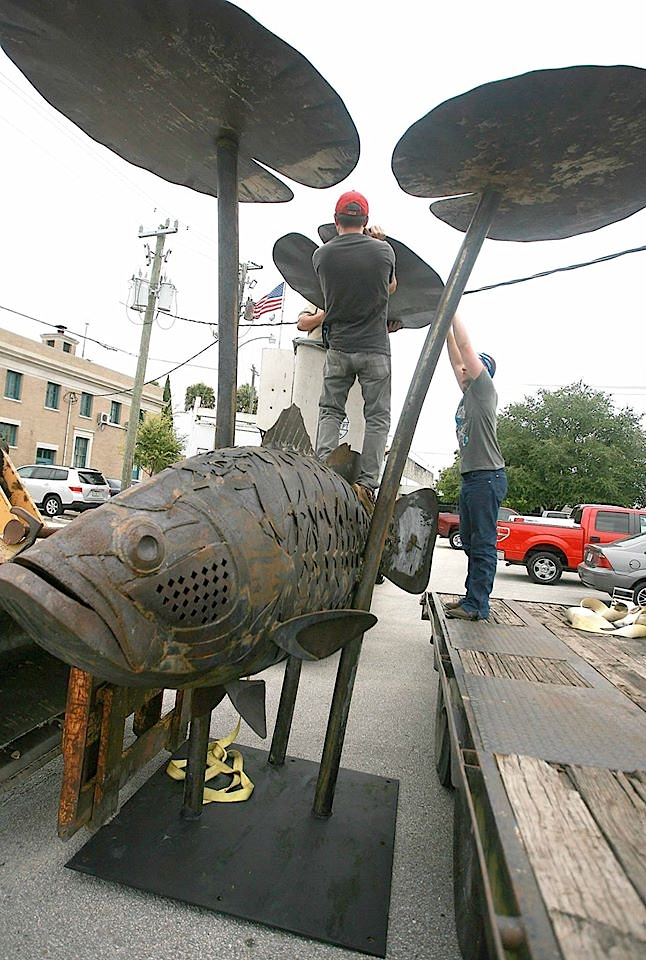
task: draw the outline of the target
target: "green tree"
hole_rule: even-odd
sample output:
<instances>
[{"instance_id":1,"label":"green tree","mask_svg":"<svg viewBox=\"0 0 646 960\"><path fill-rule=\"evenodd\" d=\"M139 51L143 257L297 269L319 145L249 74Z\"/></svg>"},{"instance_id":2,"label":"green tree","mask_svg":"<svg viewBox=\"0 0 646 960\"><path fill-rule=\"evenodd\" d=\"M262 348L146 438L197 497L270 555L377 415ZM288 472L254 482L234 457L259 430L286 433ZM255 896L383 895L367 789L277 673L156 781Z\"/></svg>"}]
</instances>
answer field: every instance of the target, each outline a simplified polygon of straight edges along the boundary
<instances>
[{"instance_id":1,"label":"green tree","mask_svg":"<svg viewBox=\"0 0 646 960\"><path fill-rule=\"evenodd\" d=\"M257 412L258 402L257 392L254 387L249 384L243 384L237 389L236 398L236 412L245 412L254 414Z\"/></svg>"},{"instance_id":2,"label":"green tree","mask_svg":"<svg viewBox=\"0 0 646 960\"><path fill-rule=\"evenodd\" d=\"M169 376L167 376L163 393L163 404L162 415L169 419L171 423L173 422L172 403L170 380Z\"/></svg>"},{"instance_id":3,"label":"green tree","mask_svg":"<svg viewBox=\"0 0 646 960\"><path fill-rule=\"evenodd\" d=\"M183 440L175 434L172 422L162 415L148 415L139 426L135 443L134 460L135 464L150 475L154 475L183 457Z\"/></svg>"},{"instance_id":4,"label":"green tree","mask_svg":"<svg viewBox=\"0 0 646 960\"><path fill-rule=\"evenodd\" d=\"M196 383L187 388L185 396L185 411L191 409L197 396L201 396L201 406L207 408L211 409L215 408L215 397L213 388L203 383Z\"/></svg>"},{"instance_id":5,"label":"green tree","mask_svg":"<svg viewBox=\"0 0 646 960\"><path fill-rule=\"evenodd\" d=\"M646 435L641 426L641 417L628 407L615 411L610 396L579 382L553 391L539 390L537 395L507 406L498 416L498 439L506 462L509 485L506 501L521 512L528 513L586 502L636 506L646 504Z\"/></svg>"},{"instance_id":6,"label":"green tree","mask_svg":"<svg viewBox=\"0 0 646 960\"><path fill-rule=\"evenodd\" d=\"M461 480L460 481L459 459L456 453L456 458L453 464L440 472L436 488L436 492L441 503L458 503Z\"/></svg>"}]
</instances>

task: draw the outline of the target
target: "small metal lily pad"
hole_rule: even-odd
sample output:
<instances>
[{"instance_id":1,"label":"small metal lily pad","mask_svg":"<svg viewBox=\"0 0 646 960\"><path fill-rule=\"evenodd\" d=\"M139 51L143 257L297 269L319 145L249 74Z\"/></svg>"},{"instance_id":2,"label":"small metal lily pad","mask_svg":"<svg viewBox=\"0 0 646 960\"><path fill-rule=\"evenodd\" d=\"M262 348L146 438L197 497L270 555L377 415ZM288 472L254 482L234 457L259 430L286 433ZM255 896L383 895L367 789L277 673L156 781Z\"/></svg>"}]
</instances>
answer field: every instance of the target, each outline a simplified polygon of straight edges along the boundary
<instances>
[{"instance_id":1,"label":"small metal lily pad","mask_svg":"<svg viewBox=\"0 0 646 960\"><path fill-rule=\"evenodd\" d=\"M429 325L434 318L436 308L443 290L443 282L437 273L403 243L388 237L388 242L392 245L396 255L396 274L398 282L397 290L390 297L388 314L389 320L400 320L404 328L418 328ZM322 309L325 301L320 286L312 265L312 256L317 248L316 244L302 234L291 233L283 236L274 244L273 257L275 265L288 284L309 301ZM319 235L324 243L337 234L334 223L319 226Z\"/></svg>"}]
</instances>

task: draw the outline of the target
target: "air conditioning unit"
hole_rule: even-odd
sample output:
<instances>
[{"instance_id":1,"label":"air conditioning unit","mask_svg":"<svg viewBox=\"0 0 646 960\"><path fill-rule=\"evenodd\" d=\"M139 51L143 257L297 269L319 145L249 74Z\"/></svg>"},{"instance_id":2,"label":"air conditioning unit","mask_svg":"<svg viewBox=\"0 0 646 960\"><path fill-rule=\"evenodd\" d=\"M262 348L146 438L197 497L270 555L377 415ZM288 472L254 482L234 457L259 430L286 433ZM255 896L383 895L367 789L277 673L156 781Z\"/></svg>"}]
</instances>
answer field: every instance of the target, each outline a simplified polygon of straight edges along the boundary
<instances>
[{"instance_id":1,"label":"air conditioning unit","mask_svg":"<svg viewBox=\"0 0 646 960\"><path fill-rule=\"evenodd\" d=\"M106 425L110 422L109 415L104 412L100 412L97 417L97 424L100 426Z\"/></svg>"}]
</instances>

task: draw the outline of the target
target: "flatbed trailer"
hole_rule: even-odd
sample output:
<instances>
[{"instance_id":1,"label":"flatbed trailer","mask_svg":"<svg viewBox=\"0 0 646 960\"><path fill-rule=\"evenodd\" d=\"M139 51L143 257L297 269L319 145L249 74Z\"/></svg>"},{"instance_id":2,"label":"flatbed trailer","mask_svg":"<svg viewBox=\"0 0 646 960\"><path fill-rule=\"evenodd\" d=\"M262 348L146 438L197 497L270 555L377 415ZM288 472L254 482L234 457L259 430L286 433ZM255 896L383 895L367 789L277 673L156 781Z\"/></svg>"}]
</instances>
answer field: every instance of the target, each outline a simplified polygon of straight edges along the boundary
<instances>
[{"instance_id":1,"label":"flatbed trailer","mask_svg":"<svg viewBox=\"0 0 646 960\"><path fill-rule=\"evenodd\" d=\"M454 887L456 926L464 960L643 960L646 956L646 639L614 638L576 630L568 623L565 605L493 599L490 621L471 622L445 618L444 608L455 596L428 592L422 599L423 617L431 622L435 665L439 676L435 750L436 770L443 785L455 788Z\"/></svg>"}]
</instances>

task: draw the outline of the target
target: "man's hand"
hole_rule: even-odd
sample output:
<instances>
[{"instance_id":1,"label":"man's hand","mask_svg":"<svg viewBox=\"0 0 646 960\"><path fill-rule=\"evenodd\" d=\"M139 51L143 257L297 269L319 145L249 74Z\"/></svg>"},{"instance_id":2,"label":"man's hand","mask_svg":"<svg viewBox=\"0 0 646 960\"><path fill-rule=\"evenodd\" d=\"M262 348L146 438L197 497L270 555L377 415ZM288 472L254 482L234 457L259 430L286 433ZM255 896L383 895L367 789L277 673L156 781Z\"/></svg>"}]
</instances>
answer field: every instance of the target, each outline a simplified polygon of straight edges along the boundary
<instances>
[{"instance_id":1,"label":"man's hand","mask_svg":"<svg viewBox=\"0 0 646 960\"><path fill-rule=\"evenodd\" d=\"M369 236L375 239L381 240L385 240L386 236L385 232L382 227L377 225L373 225L369 227L364 227L364 233Z\"/></svg>"},{"instance_id":2,"label":"man's hand","mask_svg":"<svg viewBox=\"0 0 646 960\"><path fill-rule=\"evenodd\" d=\"M387 320L387 327L388 333L398 332L397 331L403 328L403 321L399 320Z\"/></svg>"}]
</instances>

